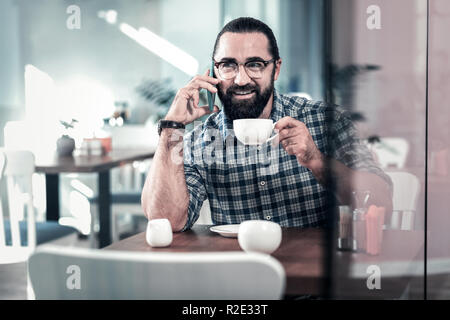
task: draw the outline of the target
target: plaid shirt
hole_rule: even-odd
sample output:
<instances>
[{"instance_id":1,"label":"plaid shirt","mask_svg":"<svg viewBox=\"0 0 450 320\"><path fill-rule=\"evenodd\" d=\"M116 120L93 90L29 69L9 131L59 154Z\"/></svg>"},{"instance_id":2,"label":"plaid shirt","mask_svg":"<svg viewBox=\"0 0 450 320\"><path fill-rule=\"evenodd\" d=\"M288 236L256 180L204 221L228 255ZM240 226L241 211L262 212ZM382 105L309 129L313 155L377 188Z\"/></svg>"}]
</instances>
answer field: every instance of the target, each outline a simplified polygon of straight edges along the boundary
<instances>
[{"instance_id":1,"label":"plaid shirt","mask_svg":"<svg viewBox=\"0 0 450 320\"><path fill-rule=\"evenodd\" d=\"M276 146L266 143L261 146L244 146L234 135L232 123L222 111L212 115L203 123L198 125L184 136L184 170L190 199L188 211L188 220L183 230L190 229L197 219L204 200L209 199L212 220L214 224L237 224L245 220L256 219L270 220L286 227L313 227L322 226L326 219L326 190L315 178L310 170L300 165L294 155L290 156L278 143ZM329 155L325 134L327 112L333 116L333 140L335 152L332 156L350 168L364 170L377 174L390 183L390 179L376 166L369 151L357 138L355 129L349 118L337 107L332 108L323 103L279 94L275 89L273 105L270 118L275 122L287 115L305 123L318 149L325 155Z\"/></svg>"}]
</instances>

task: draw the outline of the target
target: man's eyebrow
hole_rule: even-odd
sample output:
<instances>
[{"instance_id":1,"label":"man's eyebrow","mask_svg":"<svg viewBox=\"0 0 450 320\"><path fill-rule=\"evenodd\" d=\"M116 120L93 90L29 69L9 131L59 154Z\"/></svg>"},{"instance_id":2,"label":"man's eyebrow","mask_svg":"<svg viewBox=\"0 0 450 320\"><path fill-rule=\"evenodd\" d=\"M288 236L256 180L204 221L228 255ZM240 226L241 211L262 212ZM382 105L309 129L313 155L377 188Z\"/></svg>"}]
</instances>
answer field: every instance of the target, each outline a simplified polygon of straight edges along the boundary
<instances>
[{"instance_id":1,"label":"man's eyebrow","mask_svg":"<svg viewBox=\"0 0 450 320\"><path fill-rule=\"evenodd\" d=\"M257 56L252 56L254 57L250 57L246 58L246 62L251 61L263 61L265 60L261 57ZM230 57L225 57L221 59L220 62L236 62L238 61L234 58Z\"/></svg>"},{"instance_id":2,"label":"man's eyebrow","mask_svg":"<svg viewBox=\"0 0 450 320\"><path fill-rule=\"evenodd\" d=\"M254 56L255 57L250 57L246 59L246 62L251 61L259 60L260 61L265 61L262 57Z\"/></svg>"},{"instance_id":3,"label":"man's eyebrow","mask_svg":"<svg viewBox=\"0 0 450 320\"><path fill-rule=\"evenodd\" d=\"M238 61L234 58L229 57L225 57L221 59L220 62L236 62Z\"/></svg>"}]
</instances>

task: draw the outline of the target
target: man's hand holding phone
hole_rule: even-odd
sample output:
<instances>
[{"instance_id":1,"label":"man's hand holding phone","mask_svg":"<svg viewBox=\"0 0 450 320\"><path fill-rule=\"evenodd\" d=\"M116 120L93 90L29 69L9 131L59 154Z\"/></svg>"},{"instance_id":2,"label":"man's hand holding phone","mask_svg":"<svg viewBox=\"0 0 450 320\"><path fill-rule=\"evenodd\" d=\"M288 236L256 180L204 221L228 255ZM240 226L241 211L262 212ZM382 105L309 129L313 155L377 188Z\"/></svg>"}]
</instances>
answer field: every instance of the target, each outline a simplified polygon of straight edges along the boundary
<instances>
[{"instance_id":1,"label":"man's hand holding phone","mask_svg":"<svg viewBox=\"0 0 450 320\"><path fill-rule=\"evenodd\" d=\"M170 120L182 123L186 125L207 114L220 111L218 107L214 104L214 110L210 112L210 108L208 105L204 106L198 106L200 98L199 91L205 89L214 94L218 92L216 86L220 81L217 79L210 76L210 70L208 70L202 75L197 75L184 87L178 91L170 108L164 120Z\"/></svg>"}]
</instances>

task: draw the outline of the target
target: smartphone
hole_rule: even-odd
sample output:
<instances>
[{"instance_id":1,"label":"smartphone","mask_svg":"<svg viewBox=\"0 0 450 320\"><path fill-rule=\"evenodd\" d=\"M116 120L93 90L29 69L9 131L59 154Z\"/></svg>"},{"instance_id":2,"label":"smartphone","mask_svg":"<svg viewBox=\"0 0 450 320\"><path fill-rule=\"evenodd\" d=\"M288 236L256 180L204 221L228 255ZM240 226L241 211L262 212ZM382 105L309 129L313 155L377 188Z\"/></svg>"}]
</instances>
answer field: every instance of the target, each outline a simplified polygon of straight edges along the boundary
<instances>
[{"instance_id":1,"label":"smartphone","mask_svg":"<svg viewBox=\"0 0 450 320\"><path fill-rule=\"evenodd\" d=\"M211 93L208 89L207 91L207 95L209 110L212 112L214 110L215 96L217 94L213 93ZM214 69L215 65L213 60L211 66L209 76L214 77Z\"/></svg>"}]
</instances>

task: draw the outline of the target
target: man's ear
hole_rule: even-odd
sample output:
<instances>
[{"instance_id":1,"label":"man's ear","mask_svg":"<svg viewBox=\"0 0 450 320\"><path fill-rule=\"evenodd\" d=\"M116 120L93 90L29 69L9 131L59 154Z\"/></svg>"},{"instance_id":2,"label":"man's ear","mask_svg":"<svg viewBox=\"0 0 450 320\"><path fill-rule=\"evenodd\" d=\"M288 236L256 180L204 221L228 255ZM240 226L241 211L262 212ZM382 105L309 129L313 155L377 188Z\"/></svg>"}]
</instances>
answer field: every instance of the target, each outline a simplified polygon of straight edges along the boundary
<instances>
[{"instance_id":1,"label":"man's ear","mask_svg":"<svg viewBox=\"0 0 450 320\"><path fill-rule=\"evenodd\" d=\"M281 68L282 61L281 59L277 59L279 60L275 61L275 69L274 80L276 81L278 78Z\"/></svg>"}]
</instances>

